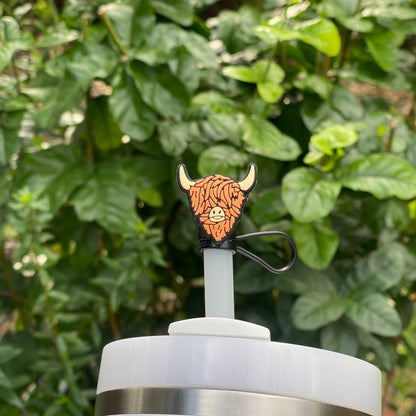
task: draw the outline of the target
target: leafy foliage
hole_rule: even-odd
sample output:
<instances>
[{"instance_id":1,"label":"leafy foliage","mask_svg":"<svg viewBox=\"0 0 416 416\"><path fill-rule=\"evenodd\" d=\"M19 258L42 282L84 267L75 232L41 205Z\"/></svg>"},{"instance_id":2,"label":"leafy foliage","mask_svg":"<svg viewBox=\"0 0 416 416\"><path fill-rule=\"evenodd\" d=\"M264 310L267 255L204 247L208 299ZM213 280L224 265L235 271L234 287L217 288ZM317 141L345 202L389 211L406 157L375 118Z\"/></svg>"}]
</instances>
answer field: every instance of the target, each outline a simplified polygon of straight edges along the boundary
<instances>
[{"instance_id":1,"label":"leafy foliage","mask_svg":"<svg viewBox=\"0 0 416 416\"><path fill-rule=\"evenodd\" d=\"M386 371L416 358L415 344L407 327L413 322L416 287L416 169L414 20L416 16L414 0L342 0L294 1L232 2L162 0L79 0L26 2L16 0L0 2L0 211L1 218L0 283L0 412L9 415L91 415L101 351L106 342L123 337L165 333L168 322L203 315L201 255L197 251L197 228L187 209L187 200L174 183L177 163L185 162L194 178L217 172L240 178L251 160L259 166L259 182L248 203L239 232L279 229L294 235L300 258L292 272L276 278L244 259L236 259L237 317L268 326L275 340L318 346L368 359ZM247 244L257 254L275 263L288 259L288 246L269 237Z\"/></svg>"}]
</instances>

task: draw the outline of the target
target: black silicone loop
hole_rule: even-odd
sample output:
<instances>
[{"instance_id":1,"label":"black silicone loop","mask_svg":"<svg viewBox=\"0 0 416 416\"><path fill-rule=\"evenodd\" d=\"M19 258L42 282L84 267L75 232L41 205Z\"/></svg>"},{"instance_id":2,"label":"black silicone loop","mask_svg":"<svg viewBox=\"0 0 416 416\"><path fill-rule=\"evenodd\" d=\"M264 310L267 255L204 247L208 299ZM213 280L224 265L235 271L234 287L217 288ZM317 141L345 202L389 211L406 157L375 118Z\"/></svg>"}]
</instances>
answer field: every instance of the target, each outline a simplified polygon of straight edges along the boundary
<instances>
[{"instance_id":1,"label":"black silicone loop","mask_svg":"<svg viewBox=\"0 0 416 416\"><path fill-rule=\"evenodd\" d=\"M293 266L296 260L297 256L297 252L296 245L293 239L283 232L279 231L265 231L263 232L257 232L238 236L234 239L237 241L244 240L257 237L277 235L283 237L288 243L290 247L291 251L291 257L288 264L282 268L278 269L274 268L266 262L259 257L245 249L236 245L236 251L241 254L250 259L256 262L269 271L275 274L282 274L289 271Z\"/></svg>"}]
</instances>

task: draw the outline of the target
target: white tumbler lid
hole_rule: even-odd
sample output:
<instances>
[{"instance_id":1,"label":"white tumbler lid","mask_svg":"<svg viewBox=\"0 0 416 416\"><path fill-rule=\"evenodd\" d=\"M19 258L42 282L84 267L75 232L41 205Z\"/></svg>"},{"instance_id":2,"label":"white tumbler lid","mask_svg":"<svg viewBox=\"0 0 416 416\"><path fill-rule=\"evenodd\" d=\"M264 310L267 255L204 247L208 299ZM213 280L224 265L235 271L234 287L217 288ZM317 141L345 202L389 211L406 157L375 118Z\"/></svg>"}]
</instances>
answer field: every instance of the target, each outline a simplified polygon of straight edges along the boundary
<instances>
[{"instance_id":1,"label":"white tumbler lid","mask_svg":"<svg viewBox=\"0 0 416 416\"><path fill-rule=\"evenodd\" d=\"M97 394L112 390L143 387L192 388L233 390L291 397L326 403L359 411L374 416L381 416L381 373L376 367L362 360L345 355L315 348L261 340L218 336L196 335L169 335L126 339L110 343L104 348L97 390Z\"/></svg>"}]
</instances>

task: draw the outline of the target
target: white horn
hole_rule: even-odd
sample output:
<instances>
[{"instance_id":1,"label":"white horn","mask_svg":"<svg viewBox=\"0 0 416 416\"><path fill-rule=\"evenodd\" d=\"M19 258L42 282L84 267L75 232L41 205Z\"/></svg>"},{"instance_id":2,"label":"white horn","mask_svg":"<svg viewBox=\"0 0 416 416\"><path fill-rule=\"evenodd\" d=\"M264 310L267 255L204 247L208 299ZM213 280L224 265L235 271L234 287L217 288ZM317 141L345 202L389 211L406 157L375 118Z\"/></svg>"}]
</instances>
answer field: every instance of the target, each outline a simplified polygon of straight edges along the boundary
<instances>
[{"instance_id":1,"label":"white horn","mask_svg":"<svg viewBox=\"0 0 416 416\"><path fill-rule=\"evenodd\" d=\"M195 185L195 181L192 181L189 177L186 167L183 163L178 166L177 175L178 183L180 187L184 192L189 191L190 187Z\"/></svg>"},{"instance_id":2,"label":"white horn","mask_svg":"<svg viewBox=\"0 0 416 416\"><path fill-rule=\"evenodd\" d=\"M252 163L249 165L249 169L247 174L243 180L239 182L240 187L243 192L249 192L255 187L257 180L257 169L256 164Z\"/></svg>"}]
</instances>

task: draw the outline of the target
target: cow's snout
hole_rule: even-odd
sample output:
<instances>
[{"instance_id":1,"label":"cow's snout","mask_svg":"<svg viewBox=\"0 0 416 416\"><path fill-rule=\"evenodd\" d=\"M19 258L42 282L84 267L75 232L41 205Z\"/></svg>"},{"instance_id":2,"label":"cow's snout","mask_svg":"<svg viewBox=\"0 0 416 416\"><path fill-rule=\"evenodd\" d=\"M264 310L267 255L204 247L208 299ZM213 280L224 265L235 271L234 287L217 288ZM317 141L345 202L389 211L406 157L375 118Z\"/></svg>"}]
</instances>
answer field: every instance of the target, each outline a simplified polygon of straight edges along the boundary
<instances>
[{"instance_id":1,"label":"cow's snout","mask_svg":"<svg viewBox=\"0 0 416 416\"><path fill-rule=\"evenodd\" d=\"M211 220L213 222L220 222L224 220L225 220L225 214L222 208L218 206L212 208L209 213L209 220Z\"/></svg>"}]
</instances>

